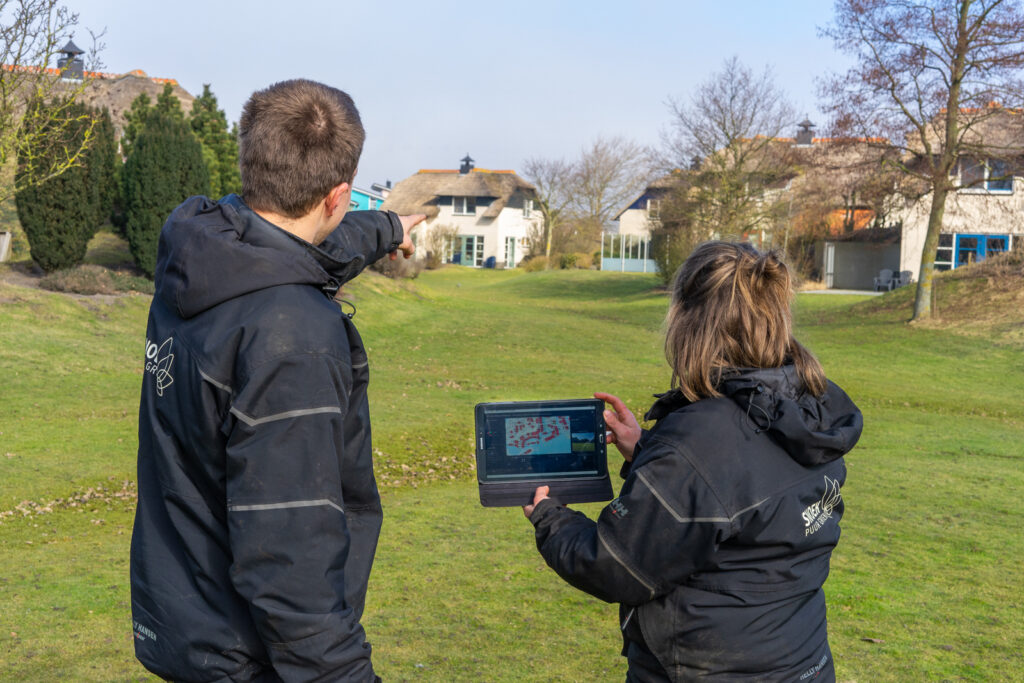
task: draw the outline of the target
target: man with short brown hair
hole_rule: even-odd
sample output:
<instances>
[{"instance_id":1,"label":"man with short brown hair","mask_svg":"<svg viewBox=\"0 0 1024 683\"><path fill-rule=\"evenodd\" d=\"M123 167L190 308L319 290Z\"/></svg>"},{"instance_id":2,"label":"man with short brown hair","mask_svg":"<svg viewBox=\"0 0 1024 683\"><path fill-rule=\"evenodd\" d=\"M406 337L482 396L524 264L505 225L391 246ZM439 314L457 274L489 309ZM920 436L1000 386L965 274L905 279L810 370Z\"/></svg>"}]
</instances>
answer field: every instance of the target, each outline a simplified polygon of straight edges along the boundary
<instances>
[{"instance_id":1,"label":"man with short brown hair","mask_svg":"<svg viewBox=\"0 0 1024 683\"><path fill-rule=\"evenodd\" d=\"M148 669L167 679L194 681L374 681L370 650L360 620L382 517L379 496L372 471L366 351L352 321L333 300L340 286L383 255L412 254L409 229L424 217L369 211L345 215L364 135L358 112L347 94L322 84L294 79L255 93L245 105L240 128L242 196L189 198L173 212L161 232L153 302L149 314L139 427L139 497L131 550L132 605L136 654Z\"/></svg>"}]
</instances>

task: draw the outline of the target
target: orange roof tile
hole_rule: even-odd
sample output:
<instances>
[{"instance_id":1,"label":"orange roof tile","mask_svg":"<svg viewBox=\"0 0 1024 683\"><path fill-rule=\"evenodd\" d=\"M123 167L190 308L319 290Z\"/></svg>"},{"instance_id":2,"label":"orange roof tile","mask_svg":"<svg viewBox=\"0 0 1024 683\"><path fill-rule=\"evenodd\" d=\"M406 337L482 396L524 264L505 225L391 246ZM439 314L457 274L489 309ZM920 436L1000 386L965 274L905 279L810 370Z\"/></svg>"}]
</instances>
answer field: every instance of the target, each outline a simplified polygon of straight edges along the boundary
<instances>
[{"instance_id":1,"label":"orange roof tile","mask_svg":"<svg viewBox=\"0 0 1024 683\"><path fill-rule=\"evenodd\" d=\"M98 79L111 80L121 78L128 75L147 78L153 82L159 84L170 83L173 87L179 84L176 79L168 78L149 77L144 71L137 69L123 74L119 74L89 71L83 71L83 75L91 79ZM57 76L61 75L61 70L54 68L42 68L35 66L25 66L2 64L0 69L10 72L39 73L44 73Z\"/></svg>"},{"instance_id":2,"label":"orange roof tile","mask_svg":"<svg viewBox=\"0 0 1024 683\"><path fill-rule=\"evenodd\" d=\"M478 168L474 168L469 172L496 174L514 174L514 170L494 170ZM460 173L460 171L456 169L421 169L417 172L422 174L431 173L435 173L439 174L446 173Z\"/></svg>"}]
</instances>

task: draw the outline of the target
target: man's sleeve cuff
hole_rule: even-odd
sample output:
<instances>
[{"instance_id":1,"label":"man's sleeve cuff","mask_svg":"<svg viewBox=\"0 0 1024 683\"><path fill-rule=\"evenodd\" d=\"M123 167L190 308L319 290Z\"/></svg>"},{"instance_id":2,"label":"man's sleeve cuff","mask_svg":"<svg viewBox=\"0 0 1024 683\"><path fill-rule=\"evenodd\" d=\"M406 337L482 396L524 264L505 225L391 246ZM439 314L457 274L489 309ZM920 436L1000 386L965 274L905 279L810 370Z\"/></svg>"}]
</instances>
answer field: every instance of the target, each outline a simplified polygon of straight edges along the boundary
<instances>
[{"instance_id":1,"label":"man's sleeve cuff","mask_svg":"<svg viewBox=\"0 0 1024 683\"><path fill-rule=\"evenodd\" d=\"M404 230L399 215L392 211L387 211L386 214L392 227L392 239L385 249L386 253L390 253L395 251L404 239Z\"/></svg>"}]
</instances>

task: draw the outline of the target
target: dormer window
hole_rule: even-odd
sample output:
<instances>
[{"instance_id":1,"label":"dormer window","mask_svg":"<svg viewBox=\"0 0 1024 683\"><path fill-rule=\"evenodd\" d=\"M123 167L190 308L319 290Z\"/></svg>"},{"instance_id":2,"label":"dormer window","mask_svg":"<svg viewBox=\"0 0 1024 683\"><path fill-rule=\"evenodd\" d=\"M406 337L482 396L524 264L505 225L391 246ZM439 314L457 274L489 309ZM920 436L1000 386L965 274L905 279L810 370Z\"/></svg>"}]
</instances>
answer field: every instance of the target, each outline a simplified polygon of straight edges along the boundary
<instances>
[{"instance_id":1,"label":"dormer window","mask_svg":"<svg viewBox=\"0 0 1024 683\"><path fill-rule=\"evenodd\" d=\"M660 213L661 199L647 199L647 209L648 217L652 219L657 219L660 217Z\"/></svg>"},{"instance_id":2,"label":"dormer window","mask_svg":"<svg viewBox=\"0 0 1024 683\"><path fill-rule=\"evenodd\" d=\"M530 218L533 207L533 199L525 199L523 205L523 218Z\"/></svg>"},{"instance_id":3,"label":"dormer window","mask_svg":"<svg viewBox=\"0 0 1024 683\"><path fill-rule=\"evenodd\" d=\"M990 158L985 160L971 159L960 159L959 166L960 185L965 190L985 191L992 193L1010 193L1013 189L1013 181L1008 162L1004 160Z\"/></svg>"},{"instance_id":4,"label":"dormer window","mask_svg":"<svg viewBox=\"0 0 1024 683\"><path fill-rule=\"evenodd\" d=\"M453 215L475 215L476 211L476 197L457 197L453 197Z\"/></svg>"}]
</instances>

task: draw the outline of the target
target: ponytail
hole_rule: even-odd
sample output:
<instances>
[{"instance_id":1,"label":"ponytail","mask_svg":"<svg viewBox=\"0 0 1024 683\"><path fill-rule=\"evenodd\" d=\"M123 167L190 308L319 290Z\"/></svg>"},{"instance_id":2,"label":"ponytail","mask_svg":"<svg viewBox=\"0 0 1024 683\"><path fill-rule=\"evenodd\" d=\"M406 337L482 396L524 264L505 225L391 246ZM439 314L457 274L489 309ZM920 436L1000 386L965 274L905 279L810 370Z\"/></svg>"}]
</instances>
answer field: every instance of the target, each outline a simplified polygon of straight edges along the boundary
<instances>
[{"instance_id":1,"label":"ponytail","mask_svg":"<svg viewBox=\"0 0 1024 683\"><path fill-rule=\"evenodd\" d=\"M673 371L673 382L690 401L721 395L716 388L723 371L729 368L774 368L792 361L805 390L817 396L825 392L826 382L824 371L815 356L793 337L790 305L793 297L793 285L789 269L775 251L760 252L748 243L719 242L701 244L681 266L674 280L665 341L666 356Z\"/></svg>"}]
</instances>

